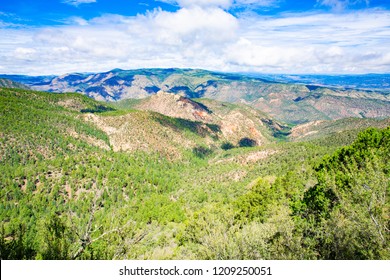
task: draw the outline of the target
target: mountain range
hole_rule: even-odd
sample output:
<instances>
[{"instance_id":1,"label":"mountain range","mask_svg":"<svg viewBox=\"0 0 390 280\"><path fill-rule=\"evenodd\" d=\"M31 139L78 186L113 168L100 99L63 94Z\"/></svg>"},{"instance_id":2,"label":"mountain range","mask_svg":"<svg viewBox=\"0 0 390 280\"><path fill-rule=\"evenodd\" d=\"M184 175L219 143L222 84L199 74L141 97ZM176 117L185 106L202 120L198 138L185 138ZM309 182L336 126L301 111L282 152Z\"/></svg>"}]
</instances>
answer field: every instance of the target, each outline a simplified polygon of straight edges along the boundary
<instances>
[{"instance_id":1,"label":"mountain range","mask_svg":"<svg viewBox=\"0 0 390 280\"><path fill-rule=\"evenodd\" d=\"M125 99L139 99L149 97L161 91L189 98L206 98L225 102L248 105L269 115L275 119L292 125L320 120L335 120L354 116L355 118L385 118L390 111L390 95L386 85L388 84L388 75L369 76L369 83L376 85L366 89L351 88L360 86L366 88L370 86L363 86L362 79L352 77L347 78L355 82L356 86L352 86L344 78L336 81L336 78L323 79L324 76L276 76L221 73L194 69L139 69L139 70L121 70L120 68L105 73L73 73L59 76L20 76L20 75L3 75L0 77L8 78L34 89L48 92L78 92L101 101L120 101ZM322 77L322 81L333 81L334 86L318 85L318 79ZM340 81L344 79L345 86ZM379 89L380 83L383 87Z\"/></svg>"}]
</instances>

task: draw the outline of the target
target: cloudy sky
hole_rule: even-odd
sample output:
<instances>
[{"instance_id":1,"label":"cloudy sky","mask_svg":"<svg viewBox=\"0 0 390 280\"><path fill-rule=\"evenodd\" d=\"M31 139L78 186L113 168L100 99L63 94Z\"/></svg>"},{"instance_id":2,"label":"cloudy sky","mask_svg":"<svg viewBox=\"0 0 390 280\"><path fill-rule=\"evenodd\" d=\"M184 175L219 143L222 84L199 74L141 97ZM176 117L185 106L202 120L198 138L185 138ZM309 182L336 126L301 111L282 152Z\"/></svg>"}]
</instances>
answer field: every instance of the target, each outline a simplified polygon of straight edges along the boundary
<instances>
[{"instance_id":1,"label":"cloudy sky","mask_svg":"<svg viewBox=\"0 0 390 280\"><path fill-rule=\"evenodd\" d=\"M390 73L390 1L384 0L185 0L0 0L0 73L40 75L76 72L100 72L118 68L127 69L161 67L199 68L219 71L275 73Z\"/></svg>"}]
</instances>

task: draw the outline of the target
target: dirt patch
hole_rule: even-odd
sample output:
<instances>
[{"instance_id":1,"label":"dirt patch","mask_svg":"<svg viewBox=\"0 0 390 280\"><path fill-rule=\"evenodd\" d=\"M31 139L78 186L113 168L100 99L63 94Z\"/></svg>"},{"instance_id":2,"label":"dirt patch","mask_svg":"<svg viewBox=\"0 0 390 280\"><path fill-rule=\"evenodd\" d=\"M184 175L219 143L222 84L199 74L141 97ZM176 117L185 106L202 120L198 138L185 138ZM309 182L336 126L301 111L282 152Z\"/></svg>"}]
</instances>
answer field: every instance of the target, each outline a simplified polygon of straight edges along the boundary
<instances>
[{"instance_id":1,"label":"dirt patch","mask_svg":"<svg viewBox=\"0 0 390 280\"><path fill-rule=\"evenodd\" d=\"M317 127L326 121L313 121L301 125L295 126L297 127L292 128L289 138L296 140L297 139L303 138L310 135L318 133L319 131L315 129Z\"/></svg>"},{"instance_id":2,"label":"dirt patch","mask_svg":"<svg viewBox=\"0 0 390 280\"><path fill-rule=\"evenodd\" d=\"M67 194L68 198L68 199L72 199L72 190L70 185L68 184L65 185L65 190Z\"/></svg>"},{"instance_id":3,"label":"dirt patch","mask_svg":"<svg viewBox=\"0 0 390 280\"><path fill-rule=\"evenodd\" d=\"M265 159L274 154L278 153L278 151L274 150L261 150L263 151L258 151L246 154L247 155L241 155L225 159L218 160L213 163L216 164L225 164L230 162L234 162L247 165L248 164L256 163L257 162Z\"/></svg>"},{"instance_id":4,"label":"dirt patch","mask_svg":"<svg viewBox=\"0 0 390 280\"><path fill-rule=\"evenodd\" d=\"M80 112L79 111L85 107L77 100L73 99L67 99L65 100L61 100L57 102L57 104L71 110Z\"/></svg>"},{"instance_id":5,"label":"dirt patch","mask_svg":"<svg viewBox=\"0 0 390 280\"><path fill-rule=\"evenodd\" d=\"M277 151L275 150L263 150L265 151L260 151L251 153L247 155L244 159L245 164L254 163L261 160L265 159L272 155L277 153Z\"/></svg>"},{"instance_id":6,"label":"dirt patch","mask_svg":"<svg viewBox=\"0 0 390 280\"><path fill-rule=\"evenodd\" d=\"M99 139L86 135L77 133L75 130L68 128L67 131L67 133L71 136L76 139L80 139L92 145L100 148L105 150L109 150L111 149L103 140Z\"/></svg>"}]
</instances>

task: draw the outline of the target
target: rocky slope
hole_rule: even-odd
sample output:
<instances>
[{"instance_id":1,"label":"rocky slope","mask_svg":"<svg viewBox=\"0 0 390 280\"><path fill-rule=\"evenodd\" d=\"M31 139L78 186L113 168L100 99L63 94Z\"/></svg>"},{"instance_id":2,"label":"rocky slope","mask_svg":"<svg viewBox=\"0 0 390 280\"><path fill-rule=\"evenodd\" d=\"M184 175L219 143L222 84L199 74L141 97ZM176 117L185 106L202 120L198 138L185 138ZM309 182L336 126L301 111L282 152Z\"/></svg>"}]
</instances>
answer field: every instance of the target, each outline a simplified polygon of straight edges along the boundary
<instances>
[{"instance_id":1,"label":"rocky slope","mask_svg":"<svg viewBox=\"0 0 390 280\"><path fill-rule=\"evenodd\" d=\"M23 84L16 82L13 81L9 79L1 78L0 79L0 87L7 88L14 88L25 89L29 89L29 87Z\"/></svg>"},{"instance_id":2,"label":"rocky slope","mask_svg":"<svg viewBox=\"0 0 390 280\"><path fill-rule=\"evenodd\" d=\"M369 119L365 119L347 118L334 121L317 121L309 122L304 124L298 125L292 128L288 137L289 140L297 142L298 141L305 141L324 138L333 134L344 133L350 131L361 131L370 127L375 127L383 129L390 126L390 118L385 119L381 120Z\"/></svg>"},{"instance_id":3,"label":"rocky slope","mask_svg":"<svg viewBox=\"0 0 390 280\"><path fill-rule=\"evenodd\" d=\"M209 99L191 99L175 94L160 91L157 94L147 98L131 102L127 100L110 104L119 108L130 108L145 111L151 111L175 118L185 119L194 122L199 122L211 125L211 127L216 127L217 136L220 140L230 142L236 146L242 138L248 138L252 139L259 145L273 141L278 132L288 129L288 127L271 119L265 114L246 105L236 105Z\"/></svg>"}]
</instances>

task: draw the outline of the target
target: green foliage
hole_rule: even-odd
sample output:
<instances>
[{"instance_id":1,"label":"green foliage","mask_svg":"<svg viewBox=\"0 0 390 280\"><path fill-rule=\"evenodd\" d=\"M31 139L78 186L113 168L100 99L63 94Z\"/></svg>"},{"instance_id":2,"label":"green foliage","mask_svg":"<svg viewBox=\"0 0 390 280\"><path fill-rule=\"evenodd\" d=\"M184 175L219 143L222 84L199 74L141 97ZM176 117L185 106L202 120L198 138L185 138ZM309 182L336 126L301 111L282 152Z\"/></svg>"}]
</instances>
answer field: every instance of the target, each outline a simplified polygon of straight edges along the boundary
<instances>
[{"instance_id":1,"label":"green foliage","mask_svg":"<svg viewBox=\"0 0 390 280\"><path fill-rule=\"evenodd\" d=\"M308 190L304 193L304 197L302 201L304 206L299 210L305 212L305 215L315 215L316 219L325 218L329 218L330 214L337 203L337 197L332 189L326 189L326 187L322 185L316 185Z\"/></svg>"},{"instance_id":2,"label":"green foliage","mask_svg":"<svg viewBox=\"0 0 390 280\"><path fill-rule=\"evenodd\" d=\"M225 150L229 150L235 148L235 146L230 142L223 142L221 145L221 149Z\"/></svg>"},{"instance_id":3,"label":"green foliage","mask_svg":"<svg viewBox=\"0 0 390 280\"><path fill-rule=\"evenodd\" d=\"M271 130L274 137L280 140L287 140L289 135L291 134L291 130L293 126L288 124L282 125L281 125L270 119L262 119L262 120Z\"/></svg>"},{"instance_id":4,"label":"green foliage","mask_svg":"<svg viewBox=\"0 0 390 280\"><path fill-rule=\"evenodd\" d=\"M141 99L125 99L115 102L109 102L110 106L115 107L115 108L125 110L132 109L142 101Z\"/></svg>"},{"instance_id":5,"label":"green foliage","mask_svg":"<svg viewBox=\"0 0 390 280\"><path fill-rule=\"evenodd\" d=\"M179 223L184 221L186 217L184 211L180 208L180 204L176 202L170 200L168 197L154 194L152 194L151 197L141 203L134 216L135 220L144 221L147 223L152 223L154 220L161 224L166 224L170 222L174 222Z\"/></svg>"},{"instance_id":6,"label":"green foliage","mask_svg":"<svg viewBox=\"0 0 390 280\"><path fill-rule=\"evenodd\" d=\"M197 157L202 159L212 154L213 152L213 150L207 147L203 146L197 146L193 148L193 154Z\"/></svg>"},{"instance_id":7,"label":"green foliage","mask_svg":"<svg viewBox=\"0 0 390 280\"><path fill-rule=\"evenodd\" d=\"M255 140L248 138L243 138L239 140L238 145L241 147L253 147L257 146L257 144Z\"/></svg>"},{"instance_id":8,"label":"green foliage","mask_svg":"<svg viewBox=\"0 0 390 280\"><path fill-rule=\"evenodd\" d=\"M218 125L212 124L203 124L202 122L192 121L180 118L174 118L158 114L154 114L154 119L161 124L161 125L170 127L176 130L182 130L197 134L203 137L205 137L210 134L210 131L216 133L216 132L220 132L220 128Z\"/></svg>"},{"instance_id":9,"label":"green foliage","mask_svg":"<svg viewBox=\"0 0 390 280\"><path fill-rule=\"evenodd\" d=\"M236 219L243 221L249 221L258 220L264 222L267 216L269 210L276 199L276 192L271 188L271 184L268 182L263 180L259 180L253 188L247 193L239 198L236 203L236 210L237 214Z\"/></svg>"},{"instance_id":10,"label":"green foliage","mask_svg":"<svg viewBox=\"0 0 390 280\"><path fill-rule=\"evenodd\" d=\"M20 224L13 228L9 234L5 234L4 224L2 224L0 234L0 260L20 260L31 259L35 258L35 252L30 240L29 241L26 234L27 230L25 225Z\"/></svg>"},{"instance_id":11,"label":"green foliage","mask_svg":"<svg viewBox=\"0 0 390 280\"><path fill-rule=\"evenodd\" d=\"M101 105L97 105L92 108L81 109L80 112L83 113L102 113L106 112L115 111L115 109L105 106Z\"/></svg>"},{"instance_id":12,"label":"green foliage","mask_svg":"<svg viewBox=\"0 0 390 280\"><path fill-rule=\"evenodd\" d=\"M70 247L73 241L71 235L70 230L62 219L55 214L52 214L44 223L42 235L42 239L39 243L41 245L39 249L38 258L42 259L51 260L65 260L70 258Z\"/></svg>"},{"instance_id":13,"label":"green foliage","mask_svg":"<svg viewBox=\"0 0 390 280\"><path fill-rule=\"evenodd\" d=\"M390 128L380 130L371 128L359 134L358 138L352 145L342 148L331 156L327 156L316 168L316 173L318 184L306 191L303 199L304 207L303 215L310 225L308 229L308 233L315 236L319 254L326 259L380 259L389 257L389 251L387 245L390 236L388 231L389 199L389 168ZM321 235L317 230L321 228Z\"/></svg>"}]
</instances>

